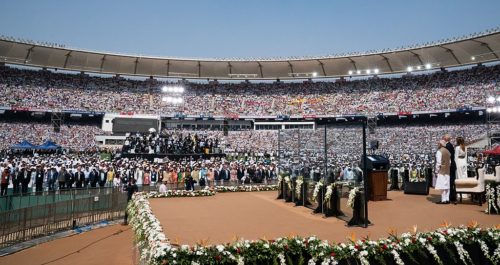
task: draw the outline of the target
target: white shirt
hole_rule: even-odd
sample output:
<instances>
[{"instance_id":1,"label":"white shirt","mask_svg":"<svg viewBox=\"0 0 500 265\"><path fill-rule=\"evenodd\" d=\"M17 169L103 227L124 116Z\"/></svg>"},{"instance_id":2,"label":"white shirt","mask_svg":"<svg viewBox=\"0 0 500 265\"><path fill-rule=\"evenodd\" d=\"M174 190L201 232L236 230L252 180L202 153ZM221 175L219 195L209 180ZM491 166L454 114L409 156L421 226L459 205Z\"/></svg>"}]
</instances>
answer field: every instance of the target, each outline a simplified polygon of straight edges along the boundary
<instances>
[{"instance_id":1,"label":"white shirt","mask_svg":"<svg viewBox=\"0 0 500 265\"><path fill-rule=\"evenodd\" d=\"M163 183L162 183L159 188L159 192L162 193L168 192L167 191L167 186Z\"/></svg>"},{"instance_id":2,"label":"white shirt","mask_svg":"<svg viewBox=\"0 0 500 265\"><path fill-rule=\"evenodd\" d=\"M442 155L439 149L436 153L436 160L435 173L438 174L440 169L441 163Z\"/></svg>"}]
</instances>

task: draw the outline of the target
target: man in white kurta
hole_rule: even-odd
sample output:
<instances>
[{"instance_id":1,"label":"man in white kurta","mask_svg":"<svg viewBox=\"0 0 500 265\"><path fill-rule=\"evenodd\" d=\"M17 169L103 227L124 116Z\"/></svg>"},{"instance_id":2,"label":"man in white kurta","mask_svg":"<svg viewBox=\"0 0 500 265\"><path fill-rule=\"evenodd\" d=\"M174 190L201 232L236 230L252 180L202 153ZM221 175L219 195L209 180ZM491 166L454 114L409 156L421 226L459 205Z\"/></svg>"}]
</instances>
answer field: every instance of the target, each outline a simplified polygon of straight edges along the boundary
<instances>
[{"instance_id":1,"label":"man in white kurta","mask_svg":"<svg viewBox=\"0 0 500 265\"><path fill-rule=\"evenodd\" d=\"M441 190L441 201L437 202L439 204L449 204L450 177L451 154L445 147L446 143L443 139L439 143L439 148L436 154L436 162L435 173L437 176L435 189Z\"/></svg>"}]
</instances>

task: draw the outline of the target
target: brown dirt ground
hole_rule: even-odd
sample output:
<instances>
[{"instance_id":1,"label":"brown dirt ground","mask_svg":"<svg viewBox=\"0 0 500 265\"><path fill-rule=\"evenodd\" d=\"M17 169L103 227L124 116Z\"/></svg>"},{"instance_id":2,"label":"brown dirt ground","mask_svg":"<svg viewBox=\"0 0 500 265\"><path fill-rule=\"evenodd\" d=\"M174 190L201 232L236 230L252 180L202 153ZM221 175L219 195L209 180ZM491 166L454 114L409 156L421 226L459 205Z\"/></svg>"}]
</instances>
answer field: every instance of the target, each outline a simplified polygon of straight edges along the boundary
<instances>
[{"instance_id":1,"label":"brown dirt ground","mask_svg":"<svg viewBox=\"0 0 500 265\"><path fill-rule=\"evenodd\" d=\"M114 225L97 229L77 235L72 236L48 242L16 253L5 257L0 258L0 264L31 265L65 265L112 264L129 265L134 264L135 256L133 249L133 233L129 226Z\"/></svg>"},{"instance_id":2,"label":"brown dirt ground","mask_svg":"<svg viewBox=\"0 0 500 265\"><path fill-rule=\"evenodd\" d=\"M432 191L430 196L405 195L401 192L388 192L389 201L369 202L370 221L374 224L368 228L349 228L345 226L346 222L335 218L323 218L319 215L312 215L310 209L294 206L281 200L275 200L277 192L227 193L221 193L212 197L188 198L151 199L151 205L156 215L161 222L165 233L175 243L215 243L228 242L240 237L247 239L273 238L291 235L307 236L313 234L331 241L343 241L354 232L358 238L369 235L373 239L387 236L387 232L391 228L396 230L398 234L408 231L416 224L420 230L429 230L438 228L445 219L453 225L466 224L471 220L475 220L485 227L500 224L499 215L488 215L484 213L485 205L481 207L464 201L464 204L452 205L437 205L431 202L438 199L437 191ZM32 265L81 264L133 264L137 257L133 248L133 233L129 226L114 225L42 244L0 259L0 264ZM344 199L341 204L346 208Z\"/></svg>"},{"instance_id":3,"label":"brown dirt ground","mask_svg":"<svg viewBox=\"0 0 500 265\"><path fill-rule=\"evenodd\" d=\"M436 191L432 191L430 196L406 195L401 192L388 192L388 201L369 202L369 219L373 224L366 229L357 227L353 228L346 227L346 222L335 218L324 218L320 215L311 214L312 210L302 207L295 207L290 203L286 203L282 200L275 200L277 192L227 193L220 193L212 197L156 199L150 200L153 211L162 224L164 232L172 242L182 244L205 243L212 244L230 242L237 238L252 239L266 238L268 239L292 235L306 236L311 235L316 235L320 238L338 242L344 241L355 232L358 238L368 236L373 239L387 236L389 229L396 229L398 234L412 230L413 225L417 225L419 230L432 230L439 227L445 220L453 225L466 224L472 220L476 220L483 226L492 226L500 224L500 219L498 215L488 215L484 213L485 205L481 207L464 200L464 204L436 205L431 200L437 200L438 196ZM345 198L341 203L341 207L347 208ZM350 212L345 208L346 213Z\"/></svg>"}]
</instances>

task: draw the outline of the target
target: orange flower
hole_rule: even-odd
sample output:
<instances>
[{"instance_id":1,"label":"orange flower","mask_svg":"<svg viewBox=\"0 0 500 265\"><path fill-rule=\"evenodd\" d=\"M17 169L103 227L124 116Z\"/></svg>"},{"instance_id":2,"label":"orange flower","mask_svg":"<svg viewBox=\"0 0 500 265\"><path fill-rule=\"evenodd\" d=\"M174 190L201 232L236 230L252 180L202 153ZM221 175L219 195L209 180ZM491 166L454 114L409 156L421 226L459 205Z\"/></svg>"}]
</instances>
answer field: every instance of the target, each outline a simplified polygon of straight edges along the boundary
<instances>
[{"instance_id":1,"label":"orange flower","mask_svg":"<svg viewBox=\"0 0 500 265\"><path fill-rule=\"evenodd\" d=\"M416 234L418 230L418 226L416 225L414 225L412 230L414 234Z\"/></svg>"},{"instance_id":2,"label":"orange flower","mask_svg":"<svg viewBox=\"0 0 500 265\"><path fill-rule=\"evenodd\" d=\"M396 237L397 235L397 229L393 227L390 227L387 231L390 236L392 236Z\"/></svg>"},{"instance_id":3,"label":"orange flower","mask_svg":"<svg viewBox=\"0 0 500 265\"><path fill-rule=\"evenodd\" d=\"M478 226L478 222L476 220L472 220L468 222L468 228L477 228Z\"/></svg>"},{"instance_id":4,"label":"orange flower","mask_svg":"<svg viewBox=\"0 0 500 265\"><path fill-rule=\"evenodd\" d=\"M356 234L357 233L353 232L349 235L348 239L353 242L357 241L356 240Z\"/></svg>"},{"instance_id":5,"label":"orange flower","mask_svg":"<svg viewBox=\"0 0 500 265\"><path fill-rule=\"evenodd\" d=\"M441 227L446 228L450 227L451 225L452 224L447 221L445 219L441 225Z\"/></svg>"}]
</instances>

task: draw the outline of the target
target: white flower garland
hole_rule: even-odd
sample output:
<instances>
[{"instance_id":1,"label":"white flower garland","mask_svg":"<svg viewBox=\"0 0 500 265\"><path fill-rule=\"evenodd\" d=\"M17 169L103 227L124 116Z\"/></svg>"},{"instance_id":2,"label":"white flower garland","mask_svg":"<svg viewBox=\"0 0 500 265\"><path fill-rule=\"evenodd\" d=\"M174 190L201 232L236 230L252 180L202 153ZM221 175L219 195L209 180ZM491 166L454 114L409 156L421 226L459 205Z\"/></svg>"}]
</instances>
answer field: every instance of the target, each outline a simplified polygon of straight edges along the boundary
<instances>
[{"instance_id":1,"label":"white flower garland","mask_svg":"<svg viewBox=\"0 0 500 265\"><path fill-rule=\"evenodd\" d=\"M434 258L434 259L438 264L443 265L443 263L436 251L433 245L429 244L425 244L425 246L428 251Z\"/></svg>"},{"instance_id":2,"label":"white flower garland","mask_svg":"<svg viewBox=\"0 0 500 265\"><path fill-rule=\"evenodd\" d=\"M288 189L291 190L292 190L292 185L290 177L286 176L284 179L286 184L288 185Z\"/></svg>"},{"instance_id":3,"label":"white flower garland","mask_svg":"<svg viewBox=\"0 0 500 265\"><path fill-rule=\"evenodd\" d=\"M216 194L216 192L212 190L208 187L205 188L201 190L192 191L192 190L188 191L184 190L168 190L165 192L158 192L152 191L154 192L145 193L146 198L157 198L178 197L187 197L208 196L212 196Z\"/></svg>"},{"instance_id":4,"label":"white flower garland","mask_svg":"<svg viewBox=\"0 0 500 265\"><path fill-rule=\"evenodd\" d=\"M486 258L492 261L493 261L491 256L489 254L489 249L487 245L484 241L480 240L477 240L477 241L479 244L482 251Z\"/></svg>"},{"instance_id":5,"label":"white flower garland","mask_svg":"<svg viewBox=\"0 0 500 265\"><path fill-rule=\"evenodd\" d=\"M283 177L282 175L278 175L278 185L280 188L282 183Z\"/></svg>"},{"instance_id":6,"label":"white flower garland","mask_svg":"<svg viewBox=\"0 0 500 265\"><path fill-rule=\"evenodd\" d=\"M280 262L281 265L287 265L286 262L286 261L285 257L283 253L280 253L278 256L278 258Z\"/></svg>"},{"instance_id":7,"label":"white flower garland","mask_svg":"<svg viewBox=\"0 0 500 265\"><path fill-rule=\"evenodd\" d=\"M263 191L273 191L278 190L278 185L240 185L238 186L217 186L213 189L217 192L244 192Z\"/></svg>"},{"instance_id":8,"label":"white flower garland","mask_svg":"<svg viewBox=\"0 0 500 265\"><path fill-rule=\"evenodd\" d=\"M399 254L396 250L393 249L391 252L391 253L393 256L396 263L396 264L400 265L404 265L405 264L401 258Z\"/></svg>"},{"instance_id":9,"label":"white flower garland","mask_svg":"<svg viewBox=\"0 0 500 265\"><path fill-rule=\"evenodd\" d=\"M455 241L453 242L456 248L459 255L461 261L466 265L470 263L471 264L473 264L472 260L469 255L467 251L466 251L461 243L457 241Z\"/></svg>"},{"instance_id":10,"label":"white flower garland","mask_svg":"<svg viewBox=\"0 0 500 265\"><path fill-rule=\"evenodd\" d=\"M496 205L498 207L500 207L500 184L498 184L496 188L497 192L496 190L496 198L497 196ZM498 213L499 215L500 211L497 210L497 215Z\"/></svg>"},{"instance_id":11,"label":"white flower garland","mask_svg":"<svg viewBox=\"0 0 500 265\"><path fill-rule=\"evenodd\" d=\"M369 261L366 258L367 255L368 257L368 252L365 250L361 251L360 250L358 257L362 265L370 265Z\"/></svg>"},{"instance_id":12,"label":"white flower garland","mask_svg":"<svg viewBox=\"0 0 500 265\"><path fill-rule=\"evenodd\" d=\"M295 190L296 196L300 198L302 193L302 185L304 181L303 182L303 177L301 176L299 176L296 181L296 188Z\"/></svg>"},{"instance_id":13,"label":"white flower garland","mask_svg":"<svg viewBox=\"0 0 500 265\"><path fill-rule=\"evenodd\" d=\"M358 187L354 187L354 188L350 190L347 203L347 206L351 208L354 208L354 204L356 195L359 190L359 188Z\"/></svg>"},{"instance_id":14,"label":"white flower garland","mask_svg":"<svg viewBox=\"0 0 500 265\"><path fill-rule=\"evenodd\" d=\"M327 202L330 200L333 193L333 188L334 190L335 184L333 183L329 185L328 185L326 189L324 201Z\"/></svg>"},{"instance_id":15,"label":"white flower garland","mask_svg":"<svg viewBox=\"0 0 500 265\"><path fill-rule=\"evenodd\" d=\"M311 198L315 199L319 196L318 195L320 189L323 185L323 184L322 180L321 180L317 182L313 191L313 197Z\"/></svg>"},{"instance_id":16,"label":"white flower garland","mask_svg":"<svg viewBox=\"0 0 500 265\"><path fill-rule=\"evenodd\" d=\"M498 262L500 262L500 245L498 245L498 246L494 252L492 258L494 264Z\"/></svg>"},{"instance_id":17,"label":"white flower garland","mask_svg":"<svg viewBox=\"0 0 500 265\"><path fill-rule=\"evenodd\" d=\"M486 213L491 213L492 208L496 213L500 213L499 212L498 206L500 206L500 185L499 185L496 187L498 191L496 192L496 189L491 184L487 184L486 187L486 192L487 206ZM496 195L497 199L495 202L495 192L497 196Z\"/></svg>"}]
</instances>

